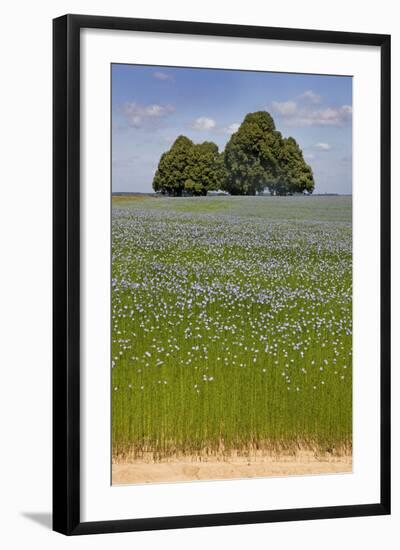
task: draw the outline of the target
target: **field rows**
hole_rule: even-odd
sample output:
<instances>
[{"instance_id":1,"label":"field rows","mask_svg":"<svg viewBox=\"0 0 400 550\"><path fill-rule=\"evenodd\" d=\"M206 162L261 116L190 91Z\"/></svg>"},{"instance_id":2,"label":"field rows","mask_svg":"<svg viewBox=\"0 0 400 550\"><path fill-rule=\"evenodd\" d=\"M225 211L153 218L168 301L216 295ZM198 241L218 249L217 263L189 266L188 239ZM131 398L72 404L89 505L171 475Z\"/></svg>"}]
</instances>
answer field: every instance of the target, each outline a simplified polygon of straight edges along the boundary
<instances>
[{"instance_id":1,"label":"field rows","mask_svg":"<svg viewBox=\"0 0 400 550\"><path fill-rule=\"evenodd\" d=\"M320 452L340 452L351 449L352 431L352 283L351 198L326 199L323 208L319 199L274 199L252 198L237 199L213 197L202 199L149 199L134 201L116 201L113 208L112 231L112 429L114 461L123 456L141 456L149 451L156 458L182 454L248 452L263 450L310 448ZM317 206L318 215L312 216L312 200Z\"/></svg>"}]
</instances>

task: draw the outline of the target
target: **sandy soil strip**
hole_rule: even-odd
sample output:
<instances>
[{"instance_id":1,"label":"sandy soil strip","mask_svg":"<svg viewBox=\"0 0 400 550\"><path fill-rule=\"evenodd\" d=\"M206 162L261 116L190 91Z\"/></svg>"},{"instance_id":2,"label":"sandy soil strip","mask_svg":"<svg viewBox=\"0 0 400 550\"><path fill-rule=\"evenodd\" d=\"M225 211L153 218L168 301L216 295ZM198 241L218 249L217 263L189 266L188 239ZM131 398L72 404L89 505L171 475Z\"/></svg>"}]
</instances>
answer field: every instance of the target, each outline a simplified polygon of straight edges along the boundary
<instances>
[{"instance_id":1,"label":"sandy soil strip","mask_svg":"<svg viewBox=\"0 0 400 550\"><path fill-rule=\"evenodd\" d=\"M293 475L306 475L344 473L352 471L352 456L318 458L305 454L301 454L294 457L273 457L269 456L253 459L238 457L222 461L210 458L206 461L187 460L181 459L175 461L152 463L140 461L112 465L112 485L155 483L166 482L181 482L199 480L209 480L263 477L279 477Z\"/></svg>"}]
</instances>

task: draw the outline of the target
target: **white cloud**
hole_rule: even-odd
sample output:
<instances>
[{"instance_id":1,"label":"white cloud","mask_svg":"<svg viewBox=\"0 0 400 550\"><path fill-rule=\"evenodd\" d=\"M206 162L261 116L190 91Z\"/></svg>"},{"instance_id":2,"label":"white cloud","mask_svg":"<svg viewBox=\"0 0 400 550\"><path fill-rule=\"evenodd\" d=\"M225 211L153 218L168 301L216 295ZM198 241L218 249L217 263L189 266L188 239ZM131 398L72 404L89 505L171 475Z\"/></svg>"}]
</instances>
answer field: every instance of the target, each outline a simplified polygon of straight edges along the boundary
<instances>
[{"instance_id":1,"label":"white cloud","mask_svg":"<svg viewBox=\"0 0 400 550\"><path fill-rule=\"evenodd\" d=\"M343 126L351 121L352 113L352 107L349 105L344 105L337 107L317 107L314 102L305 101L298 102L290 100L283 102L272 102L271 109L273 113L279 115L286 126L306 127L309 126L334 126L338 127Z\"/></svg>"},{"instance_id":2,"label":"white cloud","mask_svg":"<svg viewBox=\"0 0 400 550\"><path fill-rule=\"evenodd\" d=\"M193 121L192 125L192 129L200 130L202 131L206 131L210 130L218 134L226 134L230 135L239 130L240 124L236 122L226 126L223 126L217 123L214 119L207 117L199 117Z\"/></svg>"},{"instance_id":3,"label":"white cloud","mask_svg":"<svg viewBox=\"0 0 400 550\"><path fill-rule=\"evenodd\" d=\"M162 81L169 80L171 80L171 75L168 74L160 71L156 71L151 75L155 78Z\"/></svg>"},{"instance_id":4,"label":"white cloud","mask_svg":"<svg viewBox=\"0 0 400 550\"><path fill-rule=\"evenodd\" d=\"M315 157L316 156L312 153L305 153L304 156L305 159L309 160L313 160Z\"/></svg>"},{"instance_id":5,"label":"white cloud","mask_svg":"<svg viewBox=\"0 0 400 550\"><path fill-rule=\"evenodd\" d=\"M315 104L316 103L320 103L321 99L321 96L320 96L311 90L307 90L302 94L301 93L300 98L308 101Z\"/></svg>"},{"instance_id":6,"label":"white cloud","mask_svg":"<svg viewBox=\"0 0 400 550\"><path fill-rule=\"evenodd\" d=\"M126 102L122 107L122 111L128 120L128 124L132 127L139 128L146 124L148 121L159 119L168 115L175 111L175 107L171 105L162 105L158 104L140 105L134 102Z\"/></svg>"},{"instance_id":7,"label":"white cloud","mask_svg":"<svg viewBox=\"0 0 400 550\"><path fill-rule=\"evenodd\" d=\"M321 142L320 143L316 143L314 146L315 149L321 151L326 152L332 149L331 145L327 143Z\"/></svg>"},{"instance_id":8,"label":"white cloud","mask_svg":"<svg viewBox=\"0 0 400 550\"><path fill-rule=\"evenodd\" d=\"M240 128L240 123L233 123L228 126L223 128L223 133L230 134L232 134L239 130L239 126Z\"/></svg>"},{"instance_id":9,"label":"white cloud","mask_svg":"<svg viewBox=\"0 0 400 550\"><path fill-rule=\"evenodd\" d=\"M290 101L280 102L275 102L277 101L272 102L273 111L276 113L281 115L285 117L289 117L296 114L297 110L297 105L295 101L289 100Z\"/></svg>"},{"instance_id":10,"label":"white cloud","mask_svg":"<svg viewBox=\"0 0 400 550\"><path fill-rule=\"evenodd\" d=\"M197 117L199 118L195 119L192 125L192 128L198 130L210 130L216 127L216 123L214 119L206 117Z\"/></svg>"}]
</instances>

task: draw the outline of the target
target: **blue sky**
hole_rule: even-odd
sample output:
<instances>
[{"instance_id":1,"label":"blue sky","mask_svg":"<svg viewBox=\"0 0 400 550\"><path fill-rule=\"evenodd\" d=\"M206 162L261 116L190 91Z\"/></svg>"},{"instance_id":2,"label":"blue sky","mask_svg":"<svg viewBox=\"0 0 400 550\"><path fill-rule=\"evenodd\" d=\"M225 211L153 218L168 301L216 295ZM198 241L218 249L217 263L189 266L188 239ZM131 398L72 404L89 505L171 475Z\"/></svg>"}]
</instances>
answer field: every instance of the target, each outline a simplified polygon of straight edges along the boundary
<instances>
[{"instance_id":1,"label":"blue sky","mask_svg":"<svg viewBox=\"0 0 400 550\"><path fill-rule=\"evenodd\" d=\"M168 150L178 135L185 134L196 143L208 140L213 141L222 149L248 112L267 110L273 116L277 128L286 137L292 135L302 148L306 160L312 167L316 184L315 192L352 193L352 77L224 70L220 69L200 69L114 64L112 68L112 183L113 191L151 192L153 177L161 154Z\"/></svg>"}]
</instances>

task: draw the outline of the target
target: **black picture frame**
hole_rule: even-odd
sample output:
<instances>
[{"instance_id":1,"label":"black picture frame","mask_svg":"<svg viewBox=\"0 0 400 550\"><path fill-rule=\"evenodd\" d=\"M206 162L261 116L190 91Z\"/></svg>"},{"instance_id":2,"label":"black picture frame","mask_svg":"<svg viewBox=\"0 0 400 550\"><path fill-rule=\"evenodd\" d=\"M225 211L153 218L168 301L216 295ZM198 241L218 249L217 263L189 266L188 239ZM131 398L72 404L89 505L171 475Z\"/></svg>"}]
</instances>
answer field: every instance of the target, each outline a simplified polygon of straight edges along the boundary
<instances>
[{"instance_id":1,"label":"black picture frame","mask_svg":"<svg viewBox=\"0 0 400 550\"><path fill-rule=\"evenodd\" d=\"M382 515L390 513L390 36L386 35L207 23L78 15L66 15L53 20L53 282L53 530L68 535L72 535L256 523ZM84 28L216 36L242 38L251 38L369 46L378 46L381 52L381 161L380 182L381 204L381 264L380 268L381 280L381 332L380 397L381 407L380 476L381 490L380 501L368 504L245 512L84 522L80 518L80 82L80 30Z\"/></svg>"}]
</instances>

